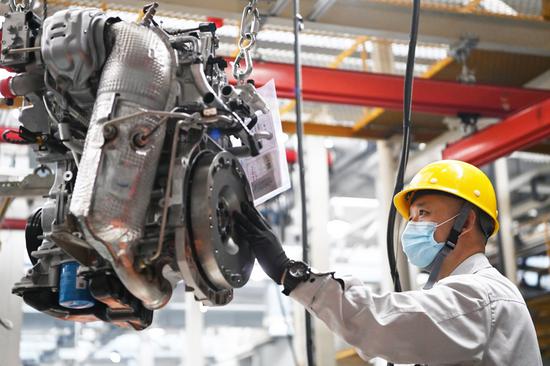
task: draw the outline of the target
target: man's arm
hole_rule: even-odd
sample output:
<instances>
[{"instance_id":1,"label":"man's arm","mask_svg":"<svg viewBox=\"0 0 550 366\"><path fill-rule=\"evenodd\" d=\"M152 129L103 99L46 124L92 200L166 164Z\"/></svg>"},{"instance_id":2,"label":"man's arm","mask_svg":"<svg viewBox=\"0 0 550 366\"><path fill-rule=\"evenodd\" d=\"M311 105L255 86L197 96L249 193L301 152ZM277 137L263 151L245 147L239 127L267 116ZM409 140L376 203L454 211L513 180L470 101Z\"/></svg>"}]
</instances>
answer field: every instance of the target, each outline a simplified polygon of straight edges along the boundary
<instances>
[{"instance_id":1,"label":"man's arm","mask_svg":"<svg viewBox=\"0 0 550 366\"><path fill-rule=\"evenodd\" d=\"M470 283L462 276L454 276L428 291L413 291L375 295L357 279L336 279L330 274L312 276L293 290L289 295L301 303L311 312L327 324L329 328L355 347L364 358L381 357L396 363L456 363L467 360L481 360L491 325L491 313L489 300L485 291L476 283ZM242 214L235 214L235 241L249 243L263 269L276 283L281 284L281 280L290 261L284 251L281 244L261 215L252 207L244 205Z\"/></svg>"},{"instance_id":2,"label":"man's arm","mask_svg":"<svg viewBox=\"0 0 550 366\"><path fill-rule=\"evenodd\" d=\"M443 285L438 285L427 291L412 291L379 295L374 294L357 279L350 278L336 281L331 275L313 276L307 283L299 285L290 295L326 324L332 330L357 349L362 358L380 357L395 363L458 363L462 361L481 361L488 336L491 330L491 314L490 303L483 290L478 284L462 283L458 278Z\"/></svg>"}]
</instances>

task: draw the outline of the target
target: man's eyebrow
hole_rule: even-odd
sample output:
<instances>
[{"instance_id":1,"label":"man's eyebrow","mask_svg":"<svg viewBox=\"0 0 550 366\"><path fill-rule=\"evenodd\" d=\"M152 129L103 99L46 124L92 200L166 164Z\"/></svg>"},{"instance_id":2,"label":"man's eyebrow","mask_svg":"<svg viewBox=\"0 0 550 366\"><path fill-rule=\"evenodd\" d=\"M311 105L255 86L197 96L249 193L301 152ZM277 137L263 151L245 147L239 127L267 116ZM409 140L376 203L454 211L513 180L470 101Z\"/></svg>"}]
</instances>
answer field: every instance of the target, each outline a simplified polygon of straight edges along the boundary
<instances>
[{"instance_id":1,"label":"man's eyebrow","mask_svg":"<svg viewBox=\"0 0 550 366\"><path fill-rule=\"evenodd\" d=\"M425 207L427 206L427 202L423 201L425 200L420 199L416 201L411 204L411 206L420 207Z\"/></svg>"}]
</instances>

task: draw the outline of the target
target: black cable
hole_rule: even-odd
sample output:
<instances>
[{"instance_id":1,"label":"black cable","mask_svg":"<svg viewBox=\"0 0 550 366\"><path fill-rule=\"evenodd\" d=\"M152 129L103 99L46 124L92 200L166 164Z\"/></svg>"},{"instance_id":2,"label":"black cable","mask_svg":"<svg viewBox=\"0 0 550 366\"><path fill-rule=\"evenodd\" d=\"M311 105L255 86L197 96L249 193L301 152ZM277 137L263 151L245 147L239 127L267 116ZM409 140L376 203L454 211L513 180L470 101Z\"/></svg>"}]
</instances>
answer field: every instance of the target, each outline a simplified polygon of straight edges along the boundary
<instances>
[{"instance_id":1,"label":"black cable","mask_svg":"<svg viewBox=\"0 0 550 366\"><path fill-rule=\"evenodd\" d=\"M303 261L307 263L309 261L308 232L306 203L305 172L303 145L303 128L301 116L302 112L302 80L300 40L299 35L302 25L302 19L300 13L300 4L299 0L294 0L294 31L295 41L294 46L295 74L296 130L298 150L299 178L301 204L302 242L303 249L302 253ZM313 332L310 312L305 311L306 355L307 353L307 366L315 366L313 343Z\"/></svg>"},{"instance_id":2,"label":"black cable","mask_svg":"<svg viewBox=\"0 0 550 366\"><path fill-rule=\"evenodd\" d=\"M413 18L411 28L411 32L406 70L404 92L403 139L399 167L394 190L394 196L403 189L404 183L404 177L409 154L412 98L412 87L413 81L415 52L417 40L420 0L414 0L413 9ZM396 215L396 207L391 203L387 232L388 254L390 264L390 268L396 291L401 291L401 286L399 282L399 276L395 260L394 245L394 238Z\"/></svg>"},{"instance_id":3,"label":"black cable","mask_svg":"<svg viewBox=\"0 0 550 366\"><path fill-rule=\"evenodd\" d=\"M393 197L402 190L404 185L404 177L409 156L412 100L414 73L415 54L416 48L419 24L420 0L414 0L411 25L410 38L406 67L404 91L403 120L403 139L398 172L394 189ZM391 274L394 285L394 290L399 293L402 290L395 256L394 242L396 215L397 211L394 205L390 203L387 232L387 251ZM387 365L393 365L391 362Z\"/></svg>"}]
</instances>

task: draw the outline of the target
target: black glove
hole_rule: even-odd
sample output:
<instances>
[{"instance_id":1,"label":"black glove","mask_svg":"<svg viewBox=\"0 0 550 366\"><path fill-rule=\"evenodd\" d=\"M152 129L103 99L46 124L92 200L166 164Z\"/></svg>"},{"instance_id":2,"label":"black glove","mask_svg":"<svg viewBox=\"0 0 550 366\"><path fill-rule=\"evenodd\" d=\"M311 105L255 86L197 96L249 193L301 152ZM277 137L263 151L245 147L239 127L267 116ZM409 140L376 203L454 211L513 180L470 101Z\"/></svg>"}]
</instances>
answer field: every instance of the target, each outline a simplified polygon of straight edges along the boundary
<instances>
[{"instance_id":1,"label":"black glove","mask_svg":"<svg viewBox=\"0 0 550 366\"><path fill-rule=\"evenodd\" d=\"M266 274L278 284L281 284L281 279L285 270L290 260L284 251L280 242L269 225L258 211L253 207L246 203L241 204L242 213L234 212L234 239L236 243L247 242L252 249L260 265Z\"/></svg>"}]
</instances>

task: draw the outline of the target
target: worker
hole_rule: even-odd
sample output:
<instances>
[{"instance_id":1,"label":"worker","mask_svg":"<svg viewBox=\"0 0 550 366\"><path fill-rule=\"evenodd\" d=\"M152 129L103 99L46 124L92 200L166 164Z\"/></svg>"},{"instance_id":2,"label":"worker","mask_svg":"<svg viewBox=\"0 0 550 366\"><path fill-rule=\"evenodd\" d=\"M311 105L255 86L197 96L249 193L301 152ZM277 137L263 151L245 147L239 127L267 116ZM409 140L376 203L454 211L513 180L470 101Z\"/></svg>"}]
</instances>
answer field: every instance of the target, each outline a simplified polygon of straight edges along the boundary
<instances>
[{"instance_id":1,"label":"worker","mask_svg":"<svg viewBox=\"0 0 550 366\"><path fill-rule=\"evenodd\" d=\"M478 168L460 161L444 160L427 165L415 175L409 185L394 197L393 202L397 210L408 222L401 236L403 249L410 263L431 273L425 288L421 290L375 294L358 279L337 276L333 273L317 274L305 263L291 260L287 257L280 242L265 220L252 206L243 205L243 214L235 214L235 240L249 243L265 273L283 287L283 292L306 307L308 311L320 319L332 330L357 349L359 355L366 360L378 356L394 363L441 365L542 365L535 329L525 302L516 286L493 267L484 254L487 239L498 231L497 209L494 190L488 177Z\"/></svg>"}]
</instances>

